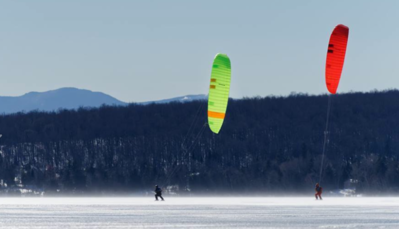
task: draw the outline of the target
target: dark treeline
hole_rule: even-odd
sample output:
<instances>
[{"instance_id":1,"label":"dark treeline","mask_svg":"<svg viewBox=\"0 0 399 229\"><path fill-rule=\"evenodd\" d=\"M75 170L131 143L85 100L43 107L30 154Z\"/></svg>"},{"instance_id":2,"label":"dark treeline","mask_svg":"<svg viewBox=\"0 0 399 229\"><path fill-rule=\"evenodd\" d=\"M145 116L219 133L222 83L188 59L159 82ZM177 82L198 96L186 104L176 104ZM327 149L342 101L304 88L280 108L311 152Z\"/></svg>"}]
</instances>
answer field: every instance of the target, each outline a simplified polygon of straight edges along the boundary
<instances>
[{"instance_id":1,"label":"dark treeline","mask_svg":"<svg viewBox=\"0 0 399 229\"><path fill-rule=\"evenodd\" d=\"M224 125L219 135L212 134L208 127L202 128L206 120L206 101L184 103L156 104L144 106L132 104L126 107L103 107L96 109L62 110L51 113L34 112L0 116L1 149L0 166L0 177L9 187L15 185L40 187L49 192L59 189L62 193L135 192L151 189L155 183L164 186L177 184L182 188L189 185L193 192L274 193L278 192L295 193L309 191L319 179L323 138L327 108L327 96L311 96L299 94L293 94L287 97L248 98L230 101ZM350 93L333 96L330 120L330 129L322 179L324 190L343 189L349 180L356 185L358 193L394 193L399 190L399 91L394 91L364 93Z\"/></svg>"}]
</instances>

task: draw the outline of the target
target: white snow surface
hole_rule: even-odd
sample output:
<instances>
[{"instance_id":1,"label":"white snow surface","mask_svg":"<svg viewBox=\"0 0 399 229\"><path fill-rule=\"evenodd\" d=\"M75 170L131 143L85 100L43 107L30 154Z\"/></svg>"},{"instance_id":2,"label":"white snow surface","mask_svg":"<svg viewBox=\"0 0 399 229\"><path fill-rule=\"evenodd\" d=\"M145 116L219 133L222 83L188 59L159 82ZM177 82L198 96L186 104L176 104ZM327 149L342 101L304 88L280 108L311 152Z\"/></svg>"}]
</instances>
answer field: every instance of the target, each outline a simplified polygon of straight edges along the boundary
<instances>
[{"instance_id":1,"label":"white snow surface","mask_svg":"<svg viewBox=\"0 0 399 229\"><path fill-rule=\"evenodd\" d=\"M191 197L179 198L165 197L166 201L154 201L152 197L144 198L85 198L0 198L0 228L399 228L399 198L326 198L322 201L317 201L312 198L245 198L241 197L217 198L205 198Z\"/></svg>"}]
</instances>

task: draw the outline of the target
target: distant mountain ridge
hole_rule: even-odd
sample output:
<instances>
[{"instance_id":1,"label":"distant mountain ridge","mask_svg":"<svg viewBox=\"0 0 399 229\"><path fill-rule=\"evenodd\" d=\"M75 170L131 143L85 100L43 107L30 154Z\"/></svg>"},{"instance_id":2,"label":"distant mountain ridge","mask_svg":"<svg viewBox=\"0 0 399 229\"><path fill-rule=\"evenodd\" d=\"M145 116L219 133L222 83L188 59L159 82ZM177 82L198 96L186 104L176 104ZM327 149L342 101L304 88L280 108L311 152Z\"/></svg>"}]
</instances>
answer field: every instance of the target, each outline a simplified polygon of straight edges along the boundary
<instances>
[{"instance_id":1,"label":"distant mountain ridge","mask_svg":"<svg viewBox=\"0 0 399 229\"><path fill-rule=\"evenodd\" d=\"M200 94L196 95L189 95L177 97L155 101L144 102L138 103L145 105L153 103L158 104L168 103L173 102L188 102L200 100L207 100L208 96L203 94Z\"/></svg>"},{"instance_id":2,"label":"distant mountain ridge","mask_svg":"<svg viewBox=\"0 0 399 229\"><path fill-rule=\"evenodd\" d=\"M23 95L14 97L4 96L0 96L0 113L4 113L6 114L20 112L27 112L35 110L44 111L54 111L60 109L76 109L80 107L98 107L104 104L109 105L125 105L127 104L101 92L95 92L87 90L74 88L60 88L60 89L43 92L30 92Z\"/></svg>"},{"instance_id":3,"label":"distant mountain ridge","mask_svg":"<svg viewBox=\"0 0 399 229\"><path fill-rule=\"evenodd\" d=\"M55 111L59 109L77 109L80 107L99 107L102 105L107 105L124 106L129 104L119 100L111 96L101 92L95 92L88 90L68 87L44 92L30 92L20 96L0 96L0 114L8 114L20 112L28 112L36 110L41 111ZM207 99L207 95L188 95L164 100L136 103L145 105L153 103L186 102L197 100Z\"/></svg>"}]
</instances>

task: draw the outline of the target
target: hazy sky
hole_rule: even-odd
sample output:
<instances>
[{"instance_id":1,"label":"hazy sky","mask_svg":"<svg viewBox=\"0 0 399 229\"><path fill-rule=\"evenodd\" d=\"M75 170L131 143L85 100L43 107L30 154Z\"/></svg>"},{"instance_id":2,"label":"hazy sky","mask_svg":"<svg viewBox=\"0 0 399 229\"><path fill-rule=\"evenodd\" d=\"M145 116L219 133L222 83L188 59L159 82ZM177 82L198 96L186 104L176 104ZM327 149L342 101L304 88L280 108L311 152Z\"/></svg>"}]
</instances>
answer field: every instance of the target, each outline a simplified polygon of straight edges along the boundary
<instances>
[{"instance_id":1,"label":"hazy sky","mask_svg":"<svg viewBox=\"0 0 399 229\"><path fill-rule=\"evenodd\" d=\"M66 1L44 0L0 0L0 95L21 95L30 91L43 91L64 87L75 87L104 92L126 102L155 100L190 94L207 94L213 57L219 52L228 54L232 63L232 80L231 97L238 98L245 96L287 95L294 91L313 94L327 93L324 81L324 70L328 39L334 27L341 23L349 26L350 30L346 61L338 92L379 90L399 87L399 1L336 0L332 1L314 0L237 1L231 0L140 0L70 0Z\"/></svg>"}]
</instances>

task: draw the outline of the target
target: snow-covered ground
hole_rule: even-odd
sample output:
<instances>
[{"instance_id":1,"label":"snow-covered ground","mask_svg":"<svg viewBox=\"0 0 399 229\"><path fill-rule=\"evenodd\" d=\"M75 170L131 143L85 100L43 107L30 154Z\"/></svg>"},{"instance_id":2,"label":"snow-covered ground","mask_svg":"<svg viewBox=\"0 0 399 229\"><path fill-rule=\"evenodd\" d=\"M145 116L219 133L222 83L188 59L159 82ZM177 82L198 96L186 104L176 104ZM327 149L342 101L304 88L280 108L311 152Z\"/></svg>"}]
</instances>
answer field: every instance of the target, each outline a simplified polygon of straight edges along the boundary
<instances>
[{"instance_id":1,"label":"snow-covered ground","mask_svg":"<svg viewBox=\"0 0 399 229\"><path fill-rule=\"evenodd\" d=\"M399 198L326 198L322 201L316 201L312 198L183 198L167 198L165 202L157 202L150 198L0 198L0 228L7 228L399 228Z\"/></svg>"}]
</instances>

